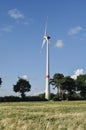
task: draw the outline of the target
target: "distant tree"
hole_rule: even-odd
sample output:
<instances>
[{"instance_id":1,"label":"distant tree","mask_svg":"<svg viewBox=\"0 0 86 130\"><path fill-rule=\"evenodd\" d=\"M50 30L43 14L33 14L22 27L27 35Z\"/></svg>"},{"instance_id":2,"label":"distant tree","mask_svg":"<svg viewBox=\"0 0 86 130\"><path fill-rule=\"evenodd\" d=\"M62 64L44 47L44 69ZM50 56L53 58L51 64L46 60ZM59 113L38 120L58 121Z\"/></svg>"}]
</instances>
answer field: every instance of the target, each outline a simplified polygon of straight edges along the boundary
<instances>
[{"instance_id":1,"label":"distant tree","mask_svg":"<svg viewBox=\"0 0 86 130\"><path fill-rule=\"evenodd\" d=\"M52 85L56 86L54 87L58 89L58 92L57 92L60 97L61 93L61 89L62 90L61 86L64 76L64 75L59 73L55 73L52 79L50 79L49 83Z\"/></svg>"},{"instance_id":2,"label":"distant tree","mask_svg":"<svg viewBox=\"0 0 86 130\"><path fill-rule=\"evenodd\" d=\"M86 98L86 74L82 74L84 75L79 75L76 80L76 82L77 90L80 91L81 97Z\"/></svg>"},{"instance_id":3,"label":"distant tree","mask_svg":"<svg viewBox=\"0 0 86 130\"><path fill-rule=\"evenodd\" d=\"M13 90L16 92L20 92L21 93L21 97L24 98L25 98L25 92L29 92L31 88L31 86L29 82L29 81L26 80L22 78L18 78L20 79L17 81L16 85L13 85Z\"/></svg>"},{"instance_id":4,"label":"distant tree","mask_svg":"<svg viewBox=\"0 0 86 130\"><path fill-rule=\"evenodd\" d=\"M0 78L0 87L2 83L2 78Z\"/></svg>"}]
</instances>

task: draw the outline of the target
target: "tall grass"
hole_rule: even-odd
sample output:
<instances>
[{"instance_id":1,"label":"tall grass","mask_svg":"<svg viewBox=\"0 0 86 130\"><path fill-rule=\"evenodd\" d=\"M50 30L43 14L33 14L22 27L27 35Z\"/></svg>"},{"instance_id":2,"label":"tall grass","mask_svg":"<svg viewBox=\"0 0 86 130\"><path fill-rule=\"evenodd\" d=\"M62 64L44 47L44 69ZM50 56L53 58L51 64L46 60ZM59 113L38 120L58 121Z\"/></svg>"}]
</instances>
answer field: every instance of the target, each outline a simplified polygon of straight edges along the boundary
<instances>
[{"instance_id":1,"label":"tall grass","mask_svg":"<svg viewBox=\"0 0 86 130\"><path fill-rule=\"evenodd\" d=\"M86 130L86 101L67 101L55 102L49 101L51 102L27 102L9 103L0 103L0 130Z\"/></svg>"}]
</instances>

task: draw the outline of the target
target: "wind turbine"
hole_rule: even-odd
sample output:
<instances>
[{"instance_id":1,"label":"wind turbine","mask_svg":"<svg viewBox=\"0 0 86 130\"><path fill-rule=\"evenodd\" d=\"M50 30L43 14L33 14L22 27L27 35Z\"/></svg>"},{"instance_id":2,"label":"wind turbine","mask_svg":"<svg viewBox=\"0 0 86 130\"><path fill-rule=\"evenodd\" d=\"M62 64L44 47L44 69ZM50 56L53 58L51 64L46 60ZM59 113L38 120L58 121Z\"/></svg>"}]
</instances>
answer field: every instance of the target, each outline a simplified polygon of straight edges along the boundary
<instances>
[{"instance_id":1,"label":"wind turbine","mask_svg":"<svg viewBox=\"0 0 86 130\"><path fill-rule=\"evenodd\" d=\"M42 46L41 49L42 49L46 42L46 85L45 94L45 98L48 100L50 100L50 88L49 81L50 77L49 73L50 75L49 70L49 43L50 37L51 36L47 35L47 22L46 22L44 35L43 40Z\"/></svg>"}]
</instances>

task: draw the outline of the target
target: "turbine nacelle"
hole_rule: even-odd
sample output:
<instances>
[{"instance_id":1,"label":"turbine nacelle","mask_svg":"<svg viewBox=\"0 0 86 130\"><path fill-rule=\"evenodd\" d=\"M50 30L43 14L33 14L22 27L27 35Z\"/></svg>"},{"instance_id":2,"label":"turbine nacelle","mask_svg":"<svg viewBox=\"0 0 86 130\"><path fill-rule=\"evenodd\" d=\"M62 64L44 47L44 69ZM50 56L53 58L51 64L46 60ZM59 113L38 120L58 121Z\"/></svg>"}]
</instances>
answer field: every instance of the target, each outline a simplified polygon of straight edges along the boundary
<instances>
[{"instance_id":1,"label":"turbine nacelle","mask_svg":"<svg viewBox=\"0 0 86 130\"><path fill-rule=\"evenodd\" d=\"M47 35L44 35L44 38L46 41L50 39L51 37Z\"/></svg>"},{"instance_id":2,"label":"turbine nacelle","mask_svg":"<svg viewBox=\"0 0 86 130\"><path fill-rule=\"evenodd\" d=\"M47 41L48 43L51 37L48 35L44 35L43 41L42 44L41 49L42 49Z\"/></svg>"}]
</instances>

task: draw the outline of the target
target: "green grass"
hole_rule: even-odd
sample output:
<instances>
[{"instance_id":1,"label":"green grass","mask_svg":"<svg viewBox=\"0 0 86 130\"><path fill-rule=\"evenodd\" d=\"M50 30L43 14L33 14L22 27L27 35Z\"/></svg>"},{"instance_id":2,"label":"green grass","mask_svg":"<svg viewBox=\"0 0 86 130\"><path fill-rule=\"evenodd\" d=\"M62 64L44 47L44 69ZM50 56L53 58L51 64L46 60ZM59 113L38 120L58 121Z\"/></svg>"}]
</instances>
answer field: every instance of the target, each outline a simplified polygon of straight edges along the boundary
<instances>
[{"instance_id":1,"label":"green grass","mask_svg":"<svg viewBox=\"0 0 86 130\"><path fill-rule=\"evenodd\" d=\"M0 103L0 130L86 130L86 101L67 101L55 102L49 101L51 102L26 102L8 103Z\"/></svg>"}]
</instances>

